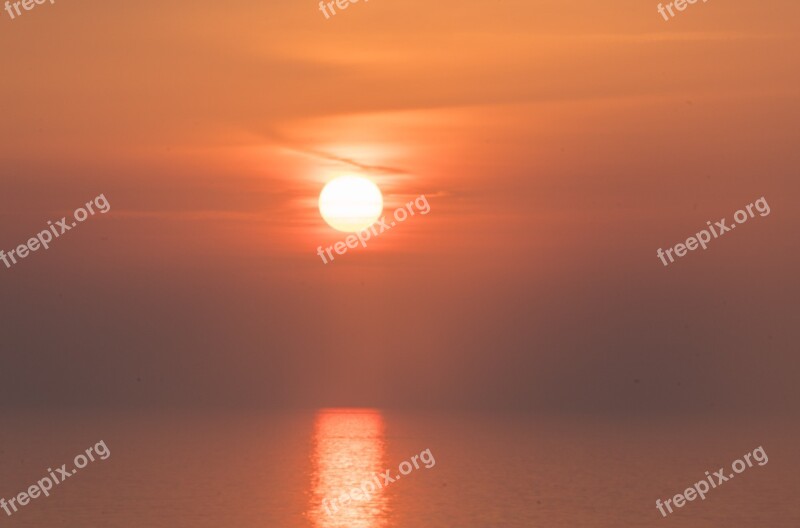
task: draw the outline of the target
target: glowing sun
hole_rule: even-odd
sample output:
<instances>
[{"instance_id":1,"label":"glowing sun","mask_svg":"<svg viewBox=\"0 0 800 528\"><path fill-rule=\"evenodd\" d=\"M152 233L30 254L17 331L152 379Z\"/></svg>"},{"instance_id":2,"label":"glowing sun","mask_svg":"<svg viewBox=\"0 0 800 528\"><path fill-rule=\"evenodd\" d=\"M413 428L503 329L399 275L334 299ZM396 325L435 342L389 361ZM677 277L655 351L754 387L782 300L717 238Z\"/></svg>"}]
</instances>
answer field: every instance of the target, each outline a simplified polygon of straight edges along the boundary
<instances>
[{"instance_id":1,"label":"glowing sun","mask_svg":"<svg viewBox=\"0 0 800 528\"><path fill-rule=\"evenodd\" d=\"M322 218L334 229L345 232L355 232L368 228L378 219L383 209L383 199L380 190L373 182L366 178L358 176L342 176L329 181L322 190L319 197L319 208Z\"/></svg>"}]
</instances>

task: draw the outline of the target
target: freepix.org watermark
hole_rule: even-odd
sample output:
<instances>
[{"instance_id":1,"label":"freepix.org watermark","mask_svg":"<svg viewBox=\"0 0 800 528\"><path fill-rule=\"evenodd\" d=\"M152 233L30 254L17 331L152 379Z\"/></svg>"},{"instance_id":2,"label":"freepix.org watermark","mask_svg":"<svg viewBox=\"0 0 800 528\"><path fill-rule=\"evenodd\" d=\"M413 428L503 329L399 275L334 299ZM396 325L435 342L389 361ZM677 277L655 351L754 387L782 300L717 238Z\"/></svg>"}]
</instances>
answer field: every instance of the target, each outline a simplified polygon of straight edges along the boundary
<instances>
[{"instance_id":1,"label":"freepix.org watermark","mask_svg":"<svg viewBox=\"0 0 800 528\"><path fill-rule=\"evenodd\" d=\"M413 201L409 202L403 207L398 208L393 212L394 220L387 224L385 215L369 228L363 230L357 234L352 234L346 237L344 241L340 241L331 246L326 247L323 253L323 247L319 246L317 250L317 255L321 258L323 263L327 264L326 254L331 261L334 260L333 252L342 255L349 249L357 248L360 243L365 249L367 246L367 242L373 235L377 237L380 234L396 226L397 223L405 221L410 216L414 216L416 211L425 216L431 209L429 202L425 196L421 195Z\"/></svg>"},{"instance_id":2,"label":"freepix.org watermark","mask_svg":"<svg viewBox=\"0 0 800 528\"><path fill-rule=\"evenodd\" d=\"M55 4L55 0L25 0L10 1L6 0L4 8L12 20L24 13L20 10L20 6L26 11L30 11L37 5L43 4L47 1L51 4Z\"/></svg>"},{"instance_id":3,"label":"freepix.org watermark","mask_svg":"<svg viewBox=\"0 0 800 528\"><path fill-rule=\"evenodd\" d=\"M752 459L755 459L759 466L768 464L768 458L763 447L760 446L751 453L747 453L740 459L735 460L730 467L734 473L725 474L725 468L721 468L712 475L707 471L705 472L706 478L697 482L691 487L687 488L682 494L676 494L674 497L663 502L659 498L656 502L656 507L663 517L667 516L664 507L671 513L673 512L670 502L677 508L683 507L687 501L692 501L699 497L704 501L706 497L706 493L725 482L734 478L736 474L740 474L753 465Z\"/></svg>"},{"instance_id":4,"label":"freepix.org watermark","mask_svg":"<svg viewBox=\"0 0 800 528\"><path fill-rule=\"evenodd\" d=\"M711 221L707 221L708 230L704 229L700 231L693 237L689 237L685 243L678 243L672 248L664 250L660 247L657 251L657 256L665 266L676 261L672 255L673 251L677 257L682 257L686 255L688 251L692 251L701 246L703 250L707 250L707 245L711 240L719 237L735 228L737 224L743 224L750 218L756 217L753 211L754 208L762 217L770 215L771 210L765 198L763 196L754 203L749 204L743 209L737 211L734 215L735 224L727 225L724 218L712 225ZM669 258L669 263L665 258L665 256Z\"/></svg>"},{"instance_id":5,"label":"freepix.org watermark","mask_svg":"<svg viewBox=\"0 0 800 528\"><path fill-rule=\"evenodd\" d=\"M75 210L73 214L74 221L68 222L67 217L63 217L53 225L52 221L47 221L48 229L43 230L34 237L30 238L26 244L22 244L7 253L0 248L0 258L7 268L17 263L17 259L23 259L41 248L49 249L49 245L52 241L78 225L78 222L83 222L91 215L95 214L94 206L98 208L98 212L105 214L110 210L110 204L104 195L102 194L85 204L85 208L81 207Z\"/></svg>"},{"instance_id":6,"label":"freepix.org watermark","mask_svg":"<svg viewBox=\"0 0 800 528\"><path fill-rule=\"evenodd\" d=\"M426 449L417 455L412 456L410 460L403 461L398 468L399 473L393 477L391 469L387 469L382 475L374 474L371 479L362 481L360 486L344 492L334 499L323 499L322 503L328 515L333 515L340 510L337 502L343 507L353 500L363 501L370 500L374 493L384 487L399 480L404 476L408 475L413 471L420 468L420 460L424 465L425 469L433 468L436 464L435 459L430 449Z\"/></svg>"},{"instance_id":7,"label":"freepix.org watermark","mask_svg":"<svg viewBox=\"0 0 800 528\"><path fill-rule=\"evenodd\" d=\"M667 3L666 8L660 2L657 7L657 11L662 15L665 21L668 21L676 16L676 14L673 10L673 6L677 11L682 12L690 5L696 4L699 0L674 0L674 2ZM709 0L702 0L703 4ZM669 18L667 15L667 10L669 13Z\"/></svg>"},{"instance_id":8,"label":"freepix.org watermark","mask_svg":"<svg viewBox=\"0 0 800 528\"><path fill-rule=\"evenodd\" d=\"M357 3L360 0L337 0L333 1L319 1L319 10L324 14L326 19L328 19L333 15L337 14L335 7L337 7L341 10L345 10L351 4ZM368 2L368 0L364 0L364 2ZM330 16L328 11L330 11Z\"/></svg>"},{"instance_id":9,"label":"freepix.org watermark","mask_svg":"<svg viewBox=\"0 0 800 528\"><path fill-rule=\"evenodd\" d=\"M27 506L33 498L35 499L42 495L48 498L54 486L60 484L77 473L78 469L83 469L91 462L96 461L95 454L101 460L107 460L111 454L103 439L94 446L89 448L83 453L76 456L73 461L75 468L68 469L66 463L54 471L50 468L46 469L49 474L30 487L25 491L21 492L6 502L6 498L0 498L0 506L8 516L19 511L19 507Z\"/></svg>"}]
</instances>

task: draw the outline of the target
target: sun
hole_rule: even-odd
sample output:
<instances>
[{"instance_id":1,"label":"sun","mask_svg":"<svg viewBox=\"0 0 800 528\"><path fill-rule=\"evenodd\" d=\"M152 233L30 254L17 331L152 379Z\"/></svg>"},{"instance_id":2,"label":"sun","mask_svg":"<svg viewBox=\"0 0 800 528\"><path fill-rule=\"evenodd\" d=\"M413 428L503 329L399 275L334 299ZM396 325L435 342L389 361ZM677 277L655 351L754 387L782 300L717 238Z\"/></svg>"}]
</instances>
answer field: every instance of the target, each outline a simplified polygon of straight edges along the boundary
<instances>
[{"instance_id":1,"label":"sun","mask_svg":"<svg viewBox=\"0 0 800 528\"><path fill-rule=\"evenodd\" d=\"M383 209L383 197L377 185L367 178L358 176L340 176L328 182L322 190L319 197L319 209L322 217L330 226L339 231L348 232L356 232L368 228L378 219Z\"/></svg>"}]
</instances>

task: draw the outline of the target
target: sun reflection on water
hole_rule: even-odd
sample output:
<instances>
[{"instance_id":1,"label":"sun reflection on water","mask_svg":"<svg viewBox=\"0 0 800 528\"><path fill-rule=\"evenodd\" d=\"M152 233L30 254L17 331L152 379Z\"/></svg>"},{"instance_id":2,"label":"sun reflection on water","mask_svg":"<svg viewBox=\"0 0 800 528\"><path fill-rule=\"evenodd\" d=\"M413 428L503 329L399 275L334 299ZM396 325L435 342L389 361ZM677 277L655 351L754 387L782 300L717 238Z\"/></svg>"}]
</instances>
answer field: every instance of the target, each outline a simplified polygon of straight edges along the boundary
<instances>
[{"instance_id":1,"label":"sun reflection on water","mask_svg":"<svg viewBox=\"0 0 800 528\"><path fill-rule=\"evenodd\" d=\"M309 511L309 516L315 528L381 528L387 525L389 506L387 497L382 489L377 489L366 500L351 500L342 506L340 498L345 493L361 497L360 492L350 493L356 488L360 488L363 482L373 480L375 474L380 474L385 467L384 451L385 447L383 418L379 411L372 409L324 409L317 414L315 423L311 504Z\"/></svg>"}]
</instances>

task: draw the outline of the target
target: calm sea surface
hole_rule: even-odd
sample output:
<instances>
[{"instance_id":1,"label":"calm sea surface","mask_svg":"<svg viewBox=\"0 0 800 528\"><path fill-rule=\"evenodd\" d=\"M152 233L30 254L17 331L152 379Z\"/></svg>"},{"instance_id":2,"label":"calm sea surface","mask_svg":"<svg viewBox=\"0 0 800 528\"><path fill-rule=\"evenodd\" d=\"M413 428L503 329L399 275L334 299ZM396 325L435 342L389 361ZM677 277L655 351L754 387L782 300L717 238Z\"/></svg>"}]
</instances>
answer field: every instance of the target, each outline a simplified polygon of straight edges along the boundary
<instances>
[{"instance_id":1,"label":"calm sea surface","mask_svg":"<svg viewBox=\"0 0 800 528\"><path fill-rule=\"evenodd\" d=\"M38 413L3 415L0 433L0 496L9 499L63 464L72 469L74 457L102 439L112 453L106 461L95 461L53 489L49 498L39 497L10 517L0 510L0 527L73 528L324 528L655 527L800 528L800 439L796 422L773 419L660 420L655 418L635 422L596 418L544 419L522 414L412 414L371 410L329 410L288 414L110 413L106 414ZM769 463L748 469L709 493L705 501L694 500L664 520L655 508L655 500L669 498L725 465L760 446L768 453ZM423 465L376 493L369 501L353 501L329 515L322 505L388 469L396 477L399 464L429 448L436 464L427 470Z\"/></svg>"}]
</instances>

